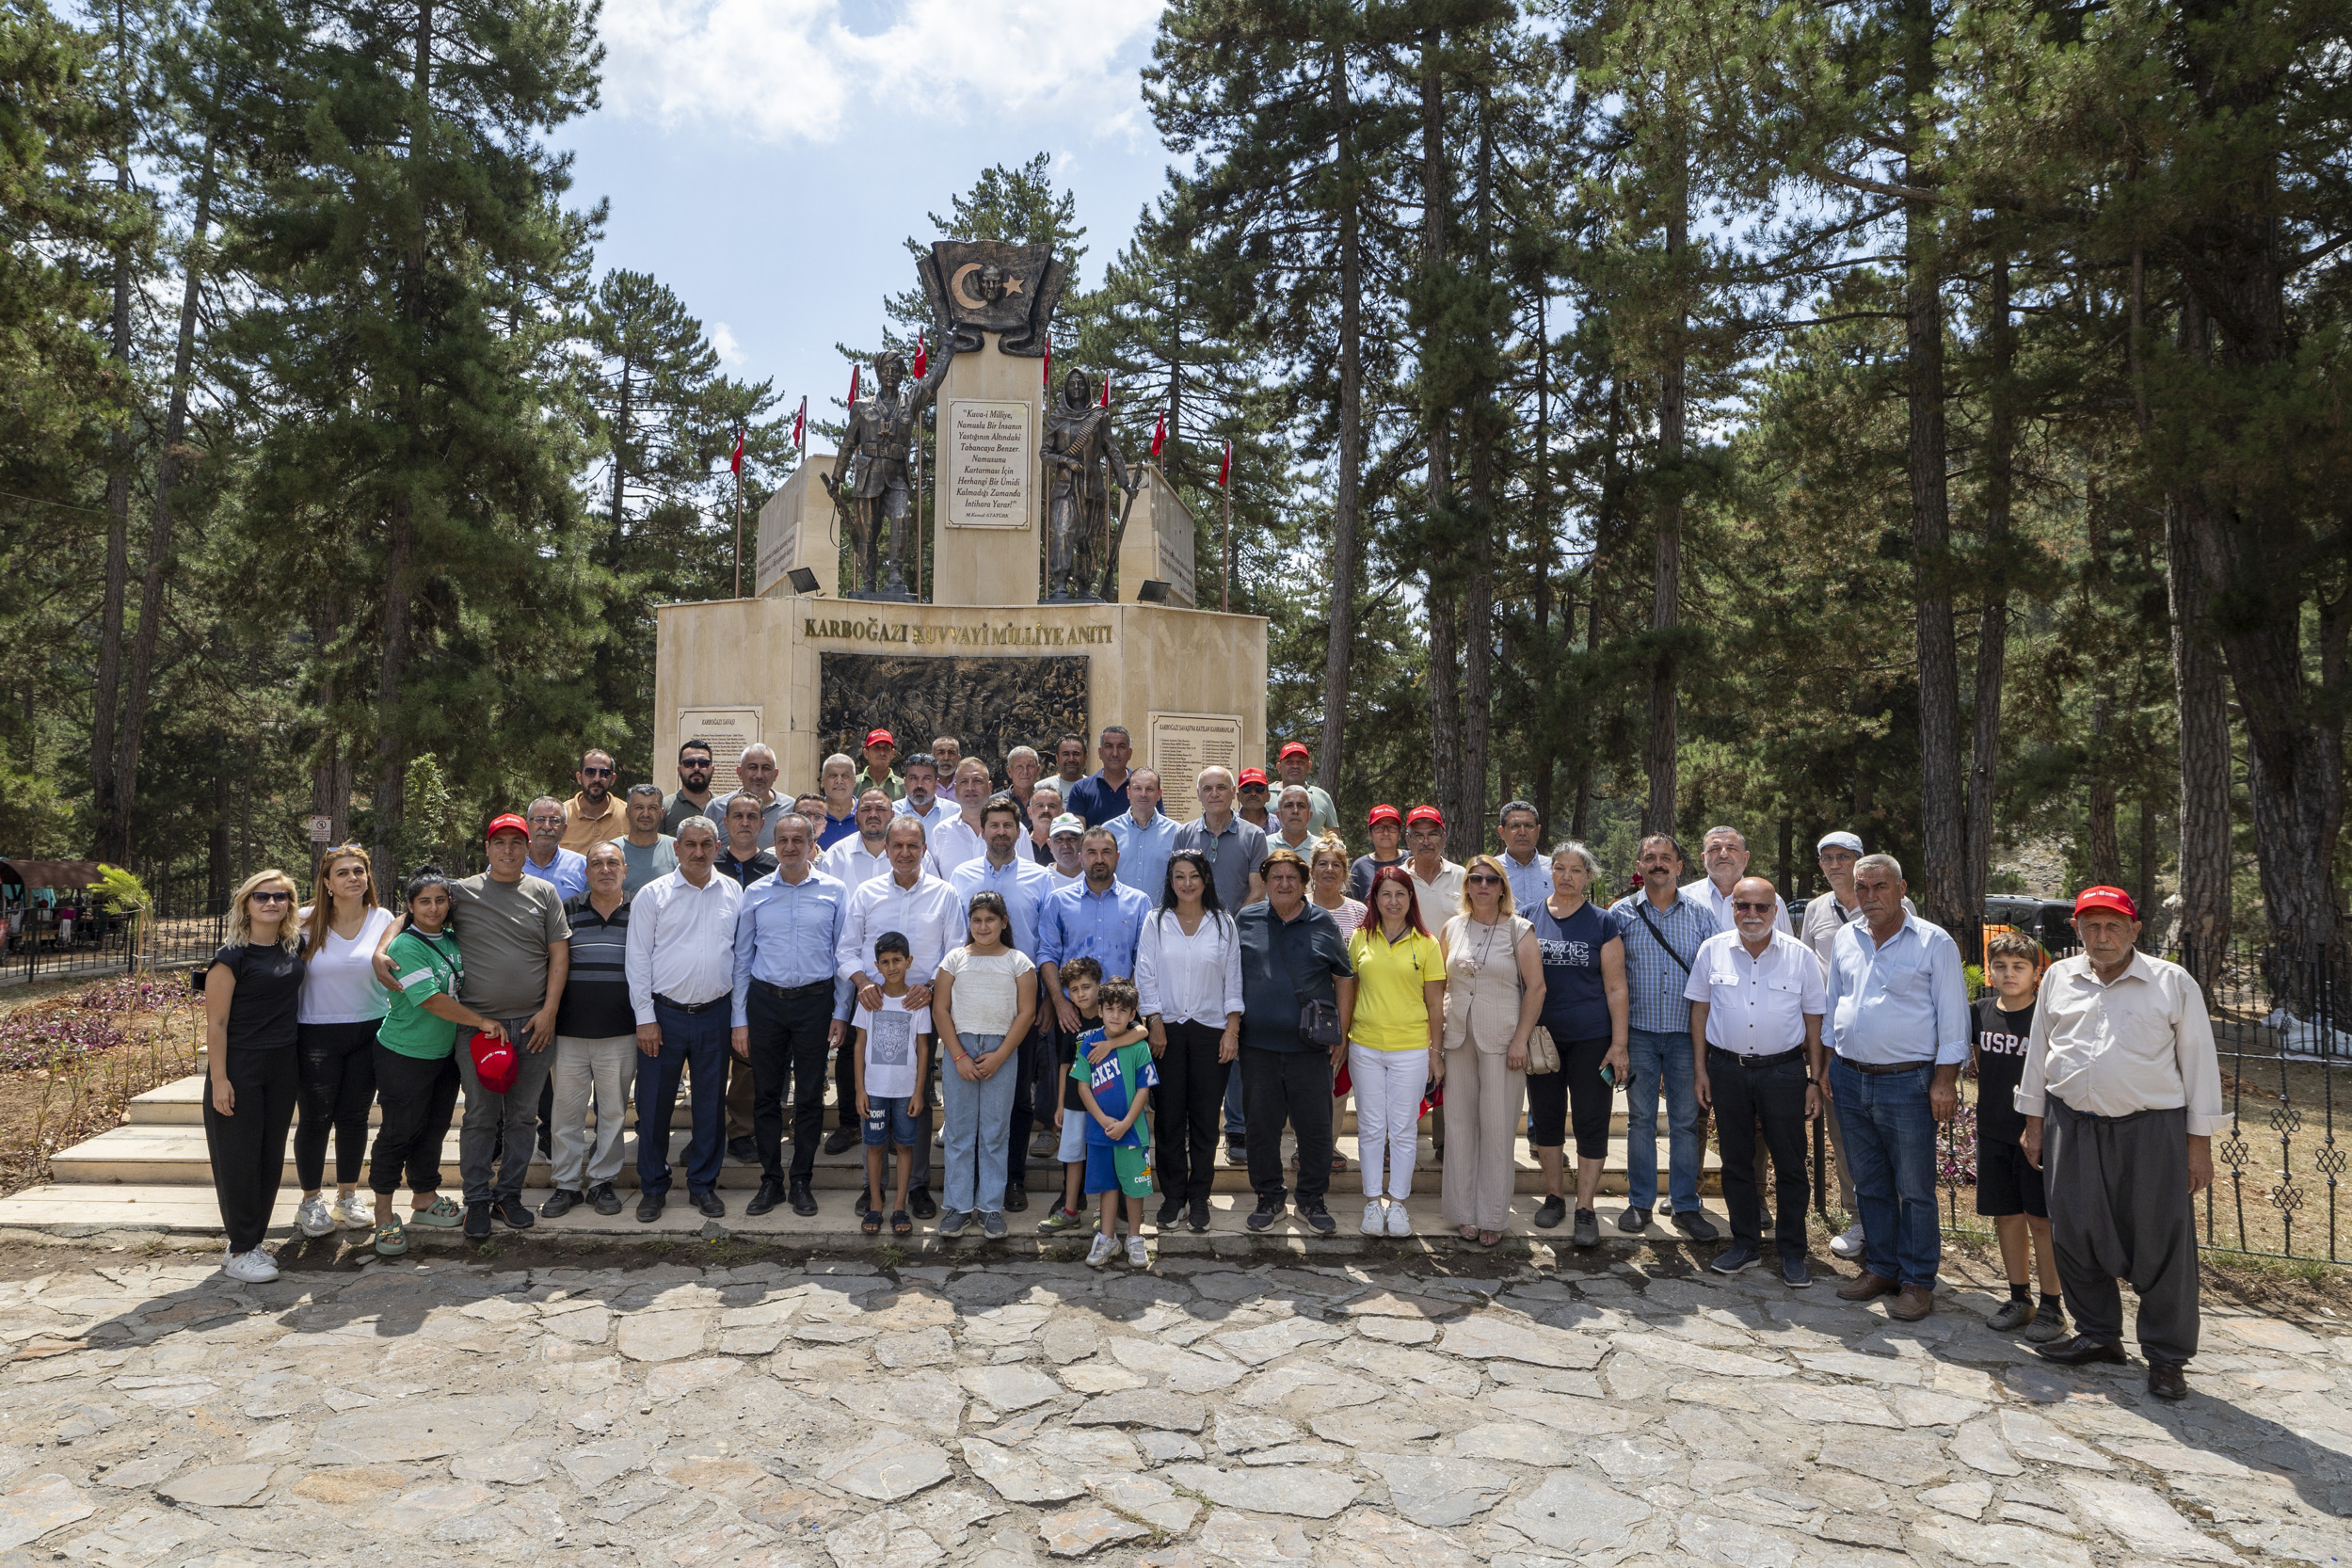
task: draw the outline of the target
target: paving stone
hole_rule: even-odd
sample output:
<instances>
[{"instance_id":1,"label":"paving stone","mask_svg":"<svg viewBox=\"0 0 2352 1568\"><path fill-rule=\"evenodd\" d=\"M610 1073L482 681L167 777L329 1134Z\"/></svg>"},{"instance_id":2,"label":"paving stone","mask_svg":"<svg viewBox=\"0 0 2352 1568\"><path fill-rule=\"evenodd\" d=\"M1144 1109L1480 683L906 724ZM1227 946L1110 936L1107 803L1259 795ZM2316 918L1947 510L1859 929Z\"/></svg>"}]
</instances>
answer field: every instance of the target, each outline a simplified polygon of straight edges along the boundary
<instances>
[{"instance_id":1,"label":"paving stone","mask_svg":"<svg viewBox=\"0 0 2352 1568\"><path fill-rule=\"evenodd\" d=\"M1202 1554L1212 1562L1236 1564L1240 1568L1304 1568L1313 1561L1314 1547L1296 1520L1271 1517L1230 1509L1216 1509L1210 1512L1194 1540ZM1180 1563L1170 1561L1165 1568L1183 1568Z\"/></svg>"},{"instance_id":2,"label":"paving stone","mask_svg":"<svg viewBox=\"0 0 2352 1568\"><path fill-rule=\"evenodd\" d=\"M1585 1433L1624 1431L1640 1423L1641 1417L1589 1398L1580 1398L1536 1388L1504 1387L1493 1391L1485 1397L1494 1409L1521 1419L1576 1432Z\"/></svg>"},{"instance_id":3,"label":"paving stone","mask_svg":"<svg viewBox=\"0 0 2352 1568\"><path fill-rule=\"evenodd\" d=\"M1572 1463L1581 1449L1581 1446L1558 1432L1537 1425L1514 1422L1494 1422L1476 1425L1453 1435L1452 1449L1457 1456L1538 1465L1560 1465Z\"/></svg>"},{"instance_id":4,"label":"paving stone","mask_svg":"<svg viewBox=\"0 0 2352 1568\"><path fill-rule=\"evenodd\" d=\"M1945 1480L1951 1467L1939 1442L1926 1434L1833 1427L1825 1430L1816 1460L1820 1464L1832 1465L1903 1488L1916 1488Z\"/></svg>"},{"instance_id":5,"label":"paving stone","mask_svg":"<svg viewBox=\"0 0 2352 1568\"><path fill-rule=\"evenodd\" d=\"M1027 1440L1024 1451L1077 1474L1091 1475L1109 1470L1140 1471L1144 1467L1144 1450L1138 1445L1157 1434L1146 1432L1131 1436L1115 1429L1104 1428L1079 1430L1064 1427L1047 1427Z\"/></svg>"},{"instance_id":6,"label":"paving stone","mask_svg":"<svg viewBox=\"0 0 2352 1568\"><path fill-rule=\"evenodd\" d=\"M176 1564L188 1561L187 1545L213 1532L213 1528L202 1519L173 1510L140 1506L120 1515L56 1548L56 1554L70 1560L100 1564L102 1568L146 1568L168 1560Z\"/></svg>"},{"instance_id":7,"label":"paving stone","mask_svg":"<svg viewBox=\"0 0 2352 1568\"><path fill-rule=\"evenodd\" d=\"M1630 1543L1634 1529L1653 1515L1649 1504L1574 1472L1555 1472L1531 1493L1496 1512L1496 1520L1538 1544L1575 1555L1613 1551Z\"/></svg>"},{"instance_id":8,"label":"paving stone","mask_svg":"<svg viewBox=\"0 0 2352 1568\"><path fill-rule=\"evenodd\" d=\"M623 1314L618 1324L617 1345L621 1355L635 1361L659 1362L678 1360L701 1354L716 1314L709 1310L664 1310Z\"/></svg>"},{"instance_id":9,"label":"paving stone","mask_svg":"<svg viewBox=\"0 0 2352 1568\"><path fill-rule=\"evenodd\" d=\"M1416 1346L1433 1342L1439 1335L1438 1324L1419 1319L1368 1317L1355 1320L1357 1332L1370 1338L1384 1342Z\"/></svg>"},{"instance_id":10,"label":"paving stone","mask_svg":"<svg viewBox=\"0 0 2352 1568\"><path fill-rule=\"evenodd\" d=\"M1063 1366L1095 1355L1101 1347L1102 1336L1099 1327L1091 1318L1072 1313L1054 1316L1047 1320L1038 1334L1048 1360L1056 1366Z\"/></svg>"},{"instance_id":11,"label":"paving stone","mask_svg":"<svg viewBox=\"0 0 2352 1568\"><path fill-rule=\"evenodd\" d=\"M1243 1464L1251 1465L1348 1464L1353 1456L1344 1448L1322 1443L1304 1442L1281 1445L1273 1448L1256 1450L1241 1456Z\"/></svg>"},{"instance_id":12,"label":"paving stone","mask_svg":"<svg viewBox=\"0 0 2352 1568\"><path fill-rule=\"evenodd\" d=\"M380 1513L387 1528L411 1534L434 1536L451 1521L498 1500L502 1494L489 1488L469 1482L449 1482L408 1488L384 1504Z\"/></svg>"},{"instance_id":13,"label":"paving stone","mask_svg":"<svg viewBox=\"0 0 2352 1568\"><path fill-rule=\"evenodd\" d=\"M277 1467L266 1463L215 1465L189 1471L156 1487L157 1495L184 1505L205 1507L243 1507L257 1503Z\"/></svg>"},{"instance_id":14,"label":"paving stone","mask_svg":"<svg viewBox=\"0 0 2352 1568\"><path fill-rule=\"evenodd\" d=\"M1992 1501L1992 1486L1982 1481L1962 1481L1924 1491L1920 1495L1921 1500L1939 1511L1971 1520L1978 1519Z\"/></svg>"},{"instance_id":15,"label":"paving stone","mask_svg":"<svg viewBox=\"0 0 2352 1568\"><path fill-rule=\"evenodd\" d=\"M2090 1554L2081 1544L2025 1527L2004 1524L1982 1525L1931 1517L1917 1523L1910 1532L1912 1540L1948 1558L1995 1568L2090 1568Z\"/></svg>"},{"instance_id":16,"label":"paving stone","mask_svg":"<svg viewBox=\"0 0 2352 1568\"><path fill-rule=\"evenodd\" d=\"M1314 1546L1317 1568L1358 1568L1368 1564L1377 1568L1475 1568L1477 1559L1444 1534L1371 1509L1356 1509L1327 1528Z\"/></svg>"},{"instance_id":17,"label":"paving stone","mask_svg":"<svg viewBox=\"0 0 2352 1568\"><path fill-rule=\"evenodd\" d=\"M952 1471L947 1453L935 1445L904 1432L883 1429L840 1450L816 1469L817 1478L827 1484L876 1501L892 1502L916 1494L949 1478Z\"/></svg>"},{"instance_id":18,"label":"paving stone","mask_svg":"<svg viewBox=\"0 0 2352 1568\"><path fill-rule=\"evenodd\" d=\"M2000 1434L2009 1449L2022 1458L2086 1469L2111 1470L2112 1462L2065 1433L2042 1416L2023 1410L2006 1409L1996 1413Z\"/></svg>"},{"instance_id":19,"label":"paving stone","mask_svg":"<svg viewBox=\"0 0 2352 1568\"><path fill-rule=\"evenodd\" d=\"M953 1366L957 1360L956 1347L944 1327L931 1326L905 1332L885 1333L876 1339L873 1348L874 1358L886 1368L904 1368L936 1366Z\"/></svg>"},{"instance_id":20,"label":"paving stone","mask_svg":"<svg viewBox=\"0 0 2352 1568\"><path fill-rule=\"evenodd\" d=\"M1157 1340L1117 1335L1109 1340L1112 1354L1120 1366L1142 1375L1165 1379L1170 1387L1180 1393L1203 1394L1228 1387L1248 1374L1249 1368L1244 1363L1198 1353Z\"/></svg>"},{"instance_id":21,"label":"paving stone","mask_svg":"<svg viewBox=\"0 0 2352 1568\"><path fill-rule=\"evenodd\" d=\"M1953 1455L1974 1469L1995 1476L2016 1476L2024 1473L2024 1467L2002 1440L1996 1423L1988 1416L1966 1422L1957 1432L1952 1446Z\"/></svg>"},{"instance_id":22,"label":"paving stone","mask_svg":"<svg viewBox=\"0 0 2352 1568\"><path fill-rule=\"evenodd\" d=\"M1478 1313L1446 1326L1437 1343L1440 1352L1472 1360L1506 1359L1550 1368L1589 1369L1599 1366L1608 1348L1604 1341L1539 1323L1519 1321L1494 1314Z\"/></svg>"},{"instance_id":23,"label":"paving stone","mask_svg":"<svg viewBox=\"0 0 2352 1568\"><path fill-rule=\"evenodd\" d=\"M1795 1368L1784 1363L1693 1344L1652 1333L1620 1332L1610 1335L1609 1343L1644 1359L1670 1366L1685 1368L1712 1376L1738 1378L1778 1378L1793 1376Z\"/></svg>"},{"instance_id":24,"label":"paving stone","mask_svg":"<svg viewBox=\"0 0 2352 1568\"><path fill-rule=\"evenodd\" d=\"M821 1539L839 1568L871 1568L881 1562L893 1568L921 1568L943 1560L946 1554L938 1543L900 1510L885 1509L826 1531Z\"/></svg>"},{"instance_id":25,"label":"paving stone","mask_svg":"<svg viewBox=\"0 0 2352 1568\"><path fill-rule=\"evenodd\" d=\"M1325 1520L1344 1511L1362 1492L1362 1483L1336 1472L1310 1466L1286 1466L1236 1470L1190 1464L1166 1466L1166 1474L1177 1486L1198 1493L1222 1507Z\"/></svg>"},{"instance_id":26,"label":"paving stone","mask_svg":"<svg viewBox=\"0 0 2352 1568\"><path fill-rule=\"evenodd\" d=\"M968 1437L960 1441L965 1461L978 1477L1008 1501L1021 1503L1062 1501L1083 1495L1086 1488L1078 1474L1046 1463L1026 1451L999 1446L983 1438Z\"/></svg>"},{"instance_id":27,"label":"paving stone","mask_svg":"<svg viewBox=\"0 0 2352 1568\"><path fill-rule=\"evenodd\" d=\"M536 1394L520 1392L461 1396L403 1402L398 1421L390 1421L374 1410L356 1411L322 1421L306 1458L312 1465L355 1464L429 1459L496 1449L538 1414L539 1402Z\"/></svg>"},{"instance_id":28,"label":"paving stone","mask_svg":"<svg viewBox=\"0 0 2352 1568\"><path fill-rule=\"evenodd\" d=\"M642 1438L628 1438L582 1446L565 1451L558 1460L565 1472L582 1491L595 1492L623 1475L648 1466L653 1455L653 1443Z\"/></svg>"},{"instance_id":29,"label":"paving stone","mask_svg":"<svg viewBox=\"0 0 2352 1568\"><path fill-rule=\"evenodd\" d=\"M963 1389L1000 1411L1020 1411L1062 1396L1064 1389L1056 1380L1032 1367L1016 1364L962 1368L954 1375Z\"/></svg>"},{"instance_id":30,"label":"paving stone","mask_svg":"<svg viewBox=\"0 0 2352 1568\"><path fill-rule=\"evenodd\" d=\"M167 1451L143 1456L113 1465L95 1478L96 1484L111 1488L143 1488L151 1486L171 1475L188 1461L189 1455L179 1451Z\"/></svg>"},{"instance_id":31,"label":"paving stone","mask_svg":"<svg viewBox=\"0 0 2352 1568\"><path fill-rule=\"evenodd\" d=\"M1037 1531L1050 1555L1064 1558L1084 1556L1107 1545L1150 1534L1149 1528L1102 1507L1086 1507L1047 1515L1038 1520Z\"/></svg>"},{"instance_id":32,"label":"paving stone","mask_svg":"<svg viewBox=\"0 0 2352 1568\"><path fill-rule=\"evenodd\" d=\"M1207 1420L1207 1407L1201 1400L1192 1396L1149 1389L1133 1389L1103 1395L1090 1400L1069 1418L1073 1426L1122 1426L1192 1432L1202 1432Z\"/></svg>"},{"instance_id":33,"label":"paving stone","mask_svg":"<svg viewBox=\"0 0 2352 1568\"><path fill-rule=\"evenodd\" d=\"M1327 1343L1347 1337L1347 1330L1308 1319L1293 1317L1250 1329L1217 1335L1208 1343L1250 1366L1257 1366L1312 1344Z\"/></svg>"},{"instance_id":34,"label":"paving stone","mask_svg":"<svg viewBox=\"0 0 2352 1568\"><path fill-rule=\"evenodd\" d=\"M1512 1478L1496 1470L1493 1465L1471 1460L1420 1455L1358 1451L1357 1463L1377 1476L1386 1484L1394 1511L1414 1523L1437 1528L1459 1525L1491 1509L1509 1493Z\"/></svg>"},{"instance_id":35,"label":"paving stone","mask_svg":"<svg viewBox=\"0 0 2352 1568\"><path fill-rule=\"evenodd\" d=\"M1694 1558L1732 1564L1738 1568L1793 1568L1800 1550L1796 1540L1777 1529L1711 1513L1692 1512L1681 1515L1676 1522L1675 1544Z\"/></svg>"},{"instance_id":36,"label":"paving stone","mask_svg":"<svg viewBox=\"0 0 2352 1568\"><path fill-rule=\"evenodd\" d=\"M1175 1488L1164 1480L1144 1475L1116 1474L1087 1477L1087 1486L1099 1502L1168 1533L1180 1533L1188 1528L1201 1509L1199 1503L1177 1496Z\"/></svg>"},{"instance_id":37,"label":"paving stone","mask_svg":"<svg viewBox=\"0 0 2352 1568\"><path fill-rule=\"evenodd\" d=\"M2226 1546L2194 1528L2158 1495L2146 1487L2122 1481L2068 1478L2062 1483L2089 1519L2119 1535L2131 1548L2164 1560L2238 1563L2241 1560Z\"/></svg>"},{"instance_id":38,"label":"paving stone","mask_svg":"<svg viewBox=\"0 0 2352 1568\"><path fill-rule=\"evenodd\" d=\"M1225 1410L1218 1413L1213 1436L1217 1448L1224 1454L1243 1454L1256 1449L1274 1447L1298 1441L1303 1433L1294 1422L1280 1416Z\"/></svg>"},{"instance_id":39,"label":"paving stone","mask_svg":"<svg viewBox=\"0 0 2352 1568\"><path fill-rule=\"evenodd\" d=\"M62 1475L40 1476L0 1496L0 1551L36 1541L55 1530L90 1516L98 1512L96 1501Z\"/></svg>"}]
</instances>

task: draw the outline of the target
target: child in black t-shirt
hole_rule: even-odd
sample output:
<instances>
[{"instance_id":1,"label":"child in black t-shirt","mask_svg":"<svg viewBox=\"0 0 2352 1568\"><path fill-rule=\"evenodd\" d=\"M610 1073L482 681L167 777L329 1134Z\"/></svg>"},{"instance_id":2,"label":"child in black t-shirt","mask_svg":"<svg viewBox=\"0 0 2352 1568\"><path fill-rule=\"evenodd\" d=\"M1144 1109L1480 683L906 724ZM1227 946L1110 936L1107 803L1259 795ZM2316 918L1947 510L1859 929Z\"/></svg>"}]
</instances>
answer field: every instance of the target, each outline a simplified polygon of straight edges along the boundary
<instances>
[{"instance_id":1,"label":"child in black t-shirt","mask_svg":"<svg viewBox=\"0 0 2352 1568\"><path fill-rule=\"evenodd\" d=\"M2066 1334L2041 1172L2026 1160L2022 1144L2025 1118L2014 1107L2014 1094L2022 1078L2036 1003L2040 951L2034 939L2017 932L1998 932L1987 940L1986 978L1992 993L1976 1002L1973 1052L1978 1077L1976 1213L1994 1220L2011 1298L1988 1320L1996 1332L2023 1330L2028 1339L2046 1343ZM2037 1261L2042 1295L2038 1311L2032 1300L2028 1267Z\"/></svg>"}]
</instances>

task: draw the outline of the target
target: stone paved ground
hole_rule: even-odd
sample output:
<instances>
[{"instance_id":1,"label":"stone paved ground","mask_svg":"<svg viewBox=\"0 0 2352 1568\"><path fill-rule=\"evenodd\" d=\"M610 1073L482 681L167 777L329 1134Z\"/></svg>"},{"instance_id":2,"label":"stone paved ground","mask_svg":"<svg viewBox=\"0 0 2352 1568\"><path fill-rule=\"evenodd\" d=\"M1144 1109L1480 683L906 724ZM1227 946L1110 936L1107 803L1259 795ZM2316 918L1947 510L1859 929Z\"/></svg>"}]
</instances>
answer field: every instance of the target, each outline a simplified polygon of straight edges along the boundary
<instances>
[{"instance_id":1,"label":"stone paved ground","mask_svg":"<svg viewBox=\"0 0 2352 1568\"><path fill-rule=\"evenodd\" d=\"M1153 1275L1045 1262L877 1270L872 1261L495 1271L449 1261L289 1274L270 1288L232 1287L205 1264L72 1265L0 1286L0 1564L768 1564L888 1568L969 1562L1001 1568L1083 1554L1108 1563L1432 1567L1677 1562L1751 1568L2342 1562L2352 1527L2352 1342L2253 1315L2211 1321L2189 1402L2167 1408L2144 1396L2139 1370L2053 1371L1981 1325L1990 1299L1962 1289L1918 1326L1754 1278L1724 1283L1644 1259L1567 1273L1485 1258L1483 1280L1383 1263L1317 1267L1176 1258Z\"/></svg>"}]
</instances>

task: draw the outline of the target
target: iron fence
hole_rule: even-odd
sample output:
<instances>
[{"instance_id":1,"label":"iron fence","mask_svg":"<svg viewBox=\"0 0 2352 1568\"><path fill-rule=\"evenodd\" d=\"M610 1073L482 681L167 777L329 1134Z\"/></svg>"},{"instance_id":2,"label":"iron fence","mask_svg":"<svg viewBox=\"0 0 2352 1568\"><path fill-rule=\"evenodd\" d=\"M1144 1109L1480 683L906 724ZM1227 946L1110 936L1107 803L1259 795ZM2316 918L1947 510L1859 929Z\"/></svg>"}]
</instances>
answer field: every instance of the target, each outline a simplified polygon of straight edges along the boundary
<instances>
[{"instance_id":1,"label":"iron fence","mask_svg":"<svg viewBox=\"0 0 2352 1568\"><path fill-rule=\"evenodd\" d=\"M5 952L0 952L0 983L17 984L40 979L146 968L188 968L212 956L222 943L226 921L226 900L199 899L158 900L139 916L85 909L68 923L53 910L29 909L8 934Z\"/></svg>"}]
</instances>

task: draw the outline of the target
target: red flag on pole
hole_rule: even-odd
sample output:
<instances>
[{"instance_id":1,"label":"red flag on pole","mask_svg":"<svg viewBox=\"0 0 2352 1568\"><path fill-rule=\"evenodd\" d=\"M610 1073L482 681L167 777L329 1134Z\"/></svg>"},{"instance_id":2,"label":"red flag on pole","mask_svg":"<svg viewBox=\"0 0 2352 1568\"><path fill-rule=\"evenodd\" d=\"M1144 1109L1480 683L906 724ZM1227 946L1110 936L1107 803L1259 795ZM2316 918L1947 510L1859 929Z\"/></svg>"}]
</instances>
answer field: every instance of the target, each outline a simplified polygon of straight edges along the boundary
<instances>
[{"instance_id":1,"label":"red flag on pole","mask_svg":"<svg viewBox=\"0 0 2352 1568\"><path fill-rule=\"evenodd\" d=\"M853 377L849 394L849 403L854 407L859 396L862 363L853 365Z\"/></svg>"},{"instance_id":2,"label":"red flag on pole","mask_svg":"<svg viewBox=\"0 0 2352 1568\"><path fill-rule=\"evenodd\" d=\"M1050 392L1051 382L1052 347L1049 339L1045 344L1045 351L1041 368L1041 386Z\"/></svg>"},{"instance_id":3,"label":"red flag on pole","mask_svg":"<svg viewBox=\"0 0 2352 1568\"><path fill-rule=\"evenodd\" d=\"M734 441L729 462L730 472L740 477L742 472L744 442L744 431L743 425L739 423L736 428Z\"/></svg>"},{"instance_id":4,"label":"red flag on pole","mask_svg":"<svg viewBox=\"0 0 2352 1568\"><path fill-rule=\"evenodd\" d=\"M913 360L912 372L915 378L920 380L925 376L927 369L927 349L922 329L919 328L918 346Z\"/></svg>"},{"instance_id":5,"label":"red flag on pole","mask_svg":"<svg viewBox=\"0 0 2352 1568\"><path fill-rule=\"evenodd\" d=\"M805 452L808 400L805 394L794 422L792 443L796 448Z\"/></svg>"},{"instance_id":6,"label":"red flag on pole","mask_svg":"<svg viewBox=\"0 0 2352 1568\"><path fill-rule=\"evenodd\" d=\"M1232 444L1229 438L1224 444L1223 460L1215 482L1221 488L1228 487L1232 465Z\"/></svg>"},{"instance_id":7,"label":"red flag on pole","mask_svg":"<svg viewBox=\"0 0 2352 1568\"><path fill-rule=\"evenodd\" d=\"M1100 402L1100 406L1107 409L1111 405L1111 374L1106 371Z\"/></svg>"},{"instance_id":8,"label":"red flag on pole","mask_svg":"<svg viewBox=\"0 0 2352 1568\"><path fill-rule=\"evenodd\" d=\"M1164 411L1158 419L1150 445L1150 456L1156 459L1160 456L1167 435L1167 425L1166 415Z\"/></svg>"}]
</instances>

